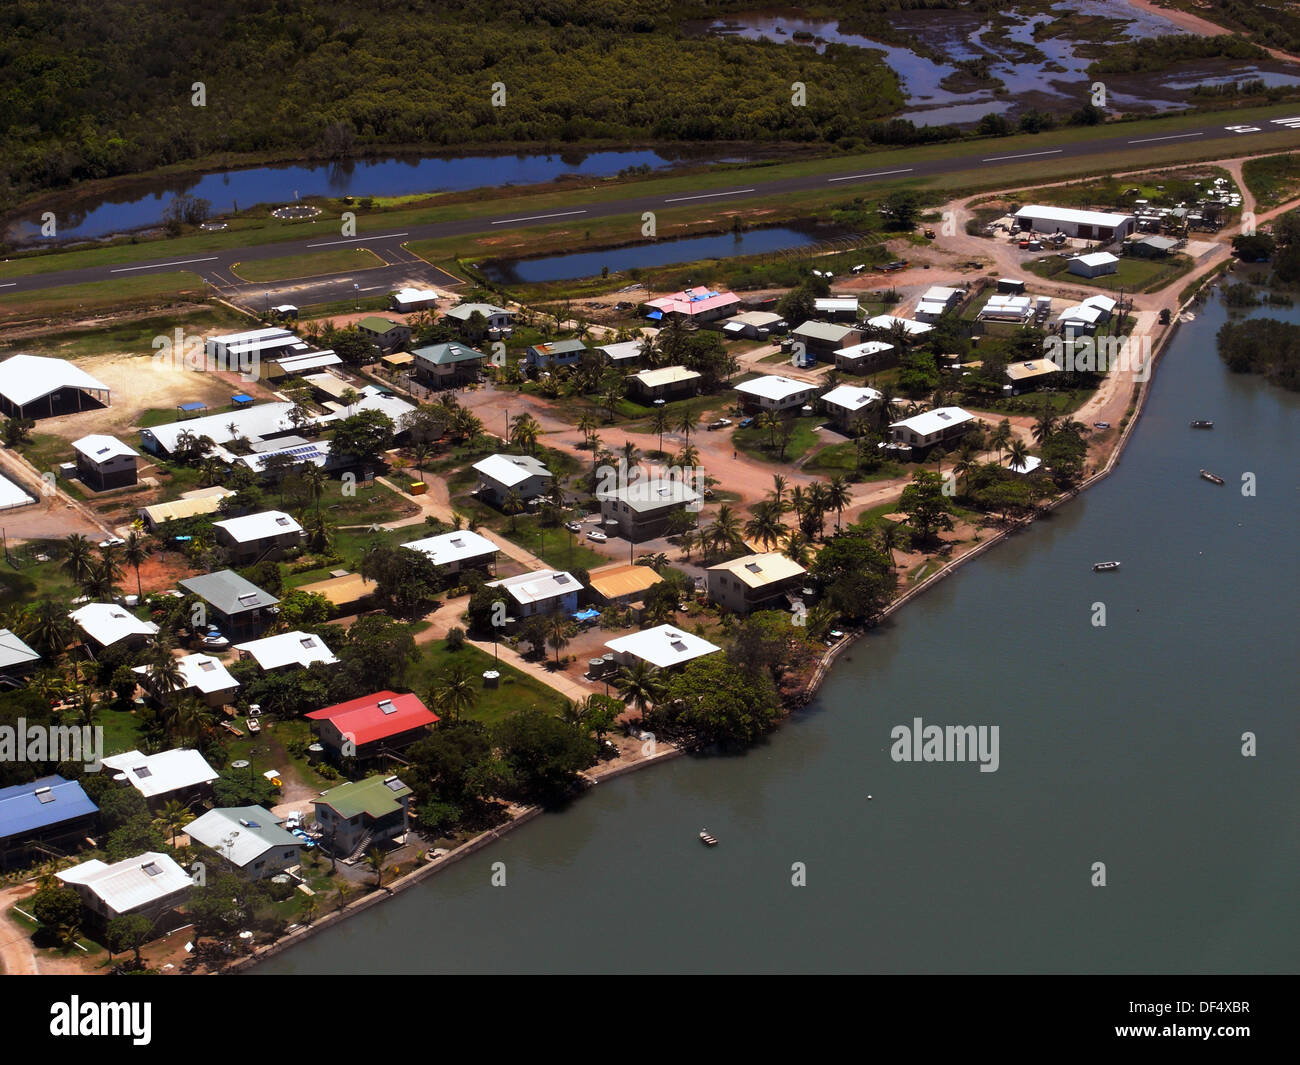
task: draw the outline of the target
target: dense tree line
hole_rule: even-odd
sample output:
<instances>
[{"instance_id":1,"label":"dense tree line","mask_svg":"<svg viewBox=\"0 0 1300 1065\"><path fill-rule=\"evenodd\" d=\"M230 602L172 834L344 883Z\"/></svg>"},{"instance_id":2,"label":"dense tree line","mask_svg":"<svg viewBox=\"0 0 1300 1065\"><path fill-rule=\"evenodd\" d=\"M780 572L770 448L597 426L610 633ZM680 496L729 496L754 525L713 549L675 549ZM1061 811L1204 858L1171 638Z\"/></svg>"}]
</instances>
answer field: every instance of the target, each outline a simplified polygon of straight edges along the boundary
<instances>
[{"instance_id":1,"label":"dense tree line","mask_svg":"<svg viewBox=\"0 0 1300 1065\"><path fill-rule=\"evenodd\" d=\"M1218 353L1232 372L1261 374L1272 383L1292 391L1300 391L1300 326L1271 318L1256 318L1244 321L1224 323L1217 335Z\"/></svg>"},{"instance_id":2,"label":"dense tree line","mask_svg":"<svg viewBox=\"0 0 1300 1065\"><path fill-rule=\"evenodd\" d=\"M36 189L178 163L216 153L284 151L319 157L347 156L382 146L438 147L494 143L548 143L617 139L853 142L867 137L870 124L903 106L898 79L877 53L833 44L822 54L777 43L684 36L664 2L553 0L542 5L465 0L421 8L391 0L324 4L314 0L221 0L183 13L141 0L72 0L58 7L21 1L0 8L0 203ZM791 106L794 82L807 85L806 106ZM492 103L496 83L504 87L504 107ZM194 106L197 82L203 83L204 106Z\"/></svg>"}]
</instances>

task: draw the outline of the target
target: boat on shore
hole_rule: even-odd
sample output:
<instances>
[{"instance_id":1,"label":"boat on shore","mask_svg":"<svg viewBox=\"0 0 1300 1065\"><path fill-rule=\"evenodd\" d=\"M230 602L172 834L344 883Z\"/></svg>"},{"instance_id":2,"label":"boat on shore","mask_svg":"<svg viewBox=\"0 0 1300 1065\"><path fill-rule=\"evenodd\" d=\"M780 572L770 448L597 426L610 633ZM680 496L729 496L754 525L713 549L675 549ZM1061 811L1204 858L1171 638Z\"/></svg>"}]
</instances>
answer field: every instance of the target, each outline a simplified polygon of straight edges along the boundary
<instances>
[{"instance_id":1,"label":"boat on shore","mask_svg":"<svg viewBox=\"0 0 1300 1065\"><path fill-rule=\"evenodd\" d=\"M1224 479L1202 468L1199 472L1200 477L1205 480L1218 485L1222 485L1225 484Z\"/></svg>"},{"instance_id":2,"label":"boat on shore","mask_svg":"<svg viewBox=\"0 0 1300 1065\"><path fill-rule=\"evenodd\" d=\"M1190 427L1200 429L1213 429L1214 425L1214 422L1209 420L1192 420L1190 423Z\"/></svg>"},{"instance_id":3,"label":"boat on shore","mask_svg":"<svg viewBox=\"0 0 1300 1065\"><path fill-rule=\"evenodd\" d=\"M1105 561L1092 564L1094 572L1102 572L1114 570L1118 570L1122 564L1118 561Z\"/></svg>"},{"instance_id":4,"label":"boat on shore","mask_svg":"<svg viewBox=\"0 0 1300 1065\"><path fill-rule=\"evenodd\" d=\"M699 833L700 840L707 846L716 846L719 841L706 830L701 830Z\"/></svg>"}]
</instances>

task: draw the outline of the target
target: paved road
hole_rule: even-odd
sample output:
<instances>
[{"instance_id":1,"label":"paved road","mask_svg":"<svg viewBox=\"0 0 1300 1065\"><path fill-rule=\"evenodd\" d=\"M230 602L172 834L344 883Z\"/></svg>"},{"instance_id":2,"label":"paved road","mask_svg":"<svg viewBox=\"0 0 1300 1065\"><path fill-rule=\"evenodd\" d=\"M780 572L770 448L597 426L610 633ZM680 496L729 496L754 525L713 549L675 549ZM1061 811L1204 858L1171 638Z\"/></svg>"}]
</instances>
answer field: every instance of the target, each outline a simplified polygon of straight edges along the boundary
<instances>
[{"instance_id":1,"label":"paved road","mask_svg":"<svg viewBox=\"0 0 1300 1065\"><path fill-rule=\"evenodd\" d=\"M1300 112L1294 120L1268 120L1252 126L1229 128L1221 120L1172 134L1134 136L1130 133L1034 150L999 150L996 141L980 142L958 158L919 160L907 165L752 182L725 189L627 198L560 210L538 212L527 199L504 201L498 219L476 218L379 230L375 234L344 238L325 231L305 240L256 245L195 256L188 255L122 266L104 266L53 272L0 282L0 293L16 293L105 280L157 270L188 269L245 299L255 299L268 290L281 293L285 286L247 285L232 275L231 265L331 248L368 247L394 266L359 272L346 278L319 279L308 287L350 295L355 284L383 286L381 271L435 270L404 249L405 242L515 229L562 219L591 219L665 209L695 203L720 204L840 186L846 189L906 175L919 178L972 169L984 165L1025 163L1053 158L1080 158L1148 145L1225 141L1225 155L1249 153L1252 133L1292 132L1300 147ZM319 292L312 291L313 302L320 300ZM382 227L382 215L374 223Z\"/></svg>"}]
</instances>

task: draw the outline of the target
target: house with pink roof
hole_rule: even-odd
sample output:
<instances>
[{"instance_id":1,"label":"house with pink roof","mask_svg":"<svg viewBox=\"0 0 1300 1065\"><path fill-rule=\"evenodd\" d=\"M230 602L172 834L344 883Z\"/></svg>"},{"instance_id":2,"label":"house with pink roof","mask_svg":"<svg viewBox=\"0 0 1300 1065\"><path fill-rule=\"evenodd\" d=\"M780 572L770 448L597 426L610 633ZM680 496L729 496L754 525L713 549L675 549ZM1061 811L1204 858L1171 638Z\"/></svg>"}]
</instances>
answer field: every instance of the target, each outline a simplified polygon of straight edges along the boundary
<instances>
[{"instance_id":1,"label":"house with pink roof","mask_svg":"<svg viewBox=\"0 0 1300 1065\"><path fill-rule=\"evenodd\" d=\"M712 321L730 316L737 311L740 305L740 298L731 292L721 292L700 286L648 301L645 306L649 308L648 317L658 320L675 315L686 320L698 322Z\"/></svg>"}]
</instances>

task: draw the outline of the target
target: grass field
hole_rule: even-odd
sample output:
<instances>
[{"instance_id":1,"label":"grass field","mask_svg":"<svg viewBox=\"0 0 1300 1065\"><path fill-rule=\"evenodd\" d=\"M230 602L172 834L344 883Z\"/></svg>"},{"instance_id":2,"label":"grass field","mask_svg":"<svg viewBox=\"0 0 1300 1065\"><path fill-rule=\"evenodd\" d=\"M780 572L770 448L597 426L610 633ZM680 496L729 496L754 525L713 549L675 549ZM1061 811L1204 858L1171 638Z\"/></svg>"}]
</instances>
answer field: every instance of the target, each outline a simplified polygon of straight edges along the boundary
<instances>
[{"instance_id":1,"label":"grass field","mask_svg":"<svg viewBox=\"0 0 1300 1065\"><path fill-rule=\"evenodd\" d=\"M411 688L424 699L440 674L455 662L463 663L477 676L489 669L497 669L502 675L497 689L480 688L475 707L465 714L466 718L492 725L519 711L535 708L558 715L564 704L564 698L541 682L505 663L494 663L492 655L467 644L457 651L448 650L445 639L420 646L421 653L408 678Z\"/></svg>"},{"instance_id":2,"label":"grass field","mask_svg":"<svg viewBox=\"0 0 1300 1065\"><path fill-rule=\"evenodd\" d=\"M800 417L795 420L793 433L782 456L779 449L769 447L769 431L755 427L733 430L732 441L735 448L761 461L781 464L792 463L812 448L818 445L822 439L813 427L819 423L817 419Z\"/></svg>"},{"instance_id":3,"label":"grass field","mask_svg":"<svg viewBox=\"0 0 1300 1065\"><path fill-rule=\"evenodd\" d=\"M161 302L202 298L206 293L206 286L196 274L187 270L143 275L37 291L0 294L0 324L78 313L88 313L105 310L120 312L139 305L154 305ZM0 264L0 271L4 271L7 264Z\"/></svg>"},{"instance_id":4,"label":"grass field","mask_svg":"<svg viewBox=\"0 0 1300 1065\"><path fill-rule=\"evenodd\" d=\"M1246 186L1256 199L1258 207L1265 208L1275 206L1300 194L1300 162L1294 152L1248 160L1243 164L1242 173Z\"/></svg>"},{"instance_id":5,"label":"grass field","mask_svg":"<svg viewBox=\"0 0 1300 1065\"><path fill-rule=\"evenodd\" d=\"M1172 255L1163 259L1145 259L1121 257L1115 273L1093 278L1068 273L1068 261L1058 256L1026 262L1024 268L1037 276L1090 286L1111 291L1122 289L1128 292L1147 292L1159 290L1195 267L1195 260L1186 255Z\"/></svg>"},{"instance_id":6,"label":"grass field","mask_svg":"<svg viewBox=\"0 0 1300 1065\"><path fill-rule=\"evenodd\" d=\"M364 270L387 265L377 255L365 248L337 249L262 260L246 263L235 263L232 267L232 273L246 281L260 283L342 273L355 270Z\"/></svg>"},{"instance_id":7,"label":"grass field","mask_svg":"<svg viewBox=\"0 0 1300 1065\"><path fill-rule=\"evenodd\" d=\"M165 315L153 315L54 331L12 342L0 341L0 352L8 348L35 354L74 358L133 351L142 354L150 354L155 350L151 344L156 336L173 336L178 325L188 334L247 328L249 318L221 304L198 305ZM165 421L175 420L175 410L171 409Z\"/></svg>"}]
</instances>

